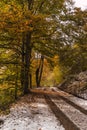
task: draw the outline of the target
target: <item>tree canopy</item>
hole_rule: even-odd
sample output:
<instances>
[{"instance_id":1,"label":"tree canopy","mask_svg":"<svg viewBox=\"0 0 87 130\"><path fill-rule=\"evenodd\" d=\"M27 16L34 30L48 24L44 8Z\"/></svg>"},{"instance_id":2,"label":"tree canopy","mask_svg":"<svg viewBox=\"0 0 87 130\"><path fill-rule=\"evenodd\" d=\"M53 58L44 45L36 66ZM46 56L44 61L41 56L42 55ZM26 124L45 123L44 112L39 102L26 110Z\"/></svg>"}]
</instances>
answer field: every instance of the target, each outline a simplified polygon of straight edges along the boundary
<instances>
[{"instance_id":1,"label":"tree canopy","mask_svg":"<svg viewBox=\"0 0 87 130\"><path fill-rule=\"evenodd\" d=\"M86 54L87 48L87 10L82 11L80 8L75 8L72 0L66 0L68 1L60 0L62 1L54 0L26 0L1 0L0 3L0 45L0 83L11 86L15 88L15 98L17 95L17 89L21 89L24 94L27 93L32 86L36 86L36 83L40 85L55 85L60 83L67 75L72 74L79 73L79 72L87 70L87 52ZM40 57L35 57L35 54L40 55ZM50 76L49 78L48 73Z\"/></svg>"}]
</instances>

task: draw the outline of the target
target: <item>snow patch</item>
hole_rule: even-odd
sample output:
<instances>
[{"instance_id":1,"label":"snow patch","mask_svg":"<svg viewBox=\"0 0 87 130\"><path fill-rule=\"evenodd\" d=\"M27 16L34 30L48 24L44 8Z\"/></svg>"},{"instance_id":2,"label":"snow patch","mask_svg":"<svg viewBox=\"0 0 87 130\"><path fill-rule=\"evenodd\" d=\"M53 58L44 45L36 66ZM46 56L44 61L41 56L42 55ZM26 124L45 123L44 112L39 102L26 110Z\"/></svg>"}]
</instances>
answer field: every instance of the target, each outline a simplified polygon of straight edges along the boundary
<instances>
[{"instance_id":1,"label":"snow patch","mask_svg":"<svg viewBox=\"0 0 87 130\"><path fill-rule=\"evenodd\" d=\"M36 100L36 102L32 103L23 103L23 100L21 104L19 103L18 103L11 108L10 110L10 114L6 116L1 116L0 118L3 118L5 123L0 126L0 130L66 130L63 127L54 115L46 103L44 99L45 98L35 98ZM27 98L29 98L28 96Z\"/></svg>"}]
</instances>

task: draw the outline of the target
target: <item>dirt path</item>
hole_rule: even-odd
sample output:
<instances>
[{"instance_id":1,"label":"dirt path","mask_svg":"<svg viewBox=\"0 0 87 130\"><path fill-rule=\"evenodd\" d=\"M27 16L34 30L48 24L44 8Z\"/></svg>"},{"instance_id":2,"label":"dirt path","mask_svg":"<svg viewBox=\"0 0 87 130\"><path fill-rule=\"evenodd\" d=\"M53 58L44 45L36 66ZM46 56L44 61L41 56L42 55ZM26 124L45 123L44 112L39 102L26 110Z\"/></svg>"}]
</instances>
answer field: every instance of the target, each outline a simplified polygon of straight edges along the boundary
<instances>
[{"instance_id":1,"label":"dirt path","mask_svg":"<svg viewBox=\"0 0 87 130\"><path fill-rule=\"evenodd\" d=\"M44 96L40 95L29 95L22 97L21 100L19 100L15 105L14 103L10 110L10 114L6 116L1 116L0 118L3 119L4 123L5 124L0 125L0 130L64 130L63 126L60 123L60 122L55 116L52 112L50 108L48 106L44 98Z\"/></svg>"},{"instance_id":2,"label":"dirt path","mask_svg":"<svg viewBox=\"0 0 87 130\"><path fill-rule=\"evenodd\" d=\"M82 100L71 95L64 92L57 90L59 91L48 91L50 90L46 91L40 90L38 91L36 91L36 93L39 93L37 94L41 93L45 95L45 98L47 103L55 115L60 121L63 125L66 130L87 130L87 104L86 106L87 102L87 101L83 100ZM84 103L84 108L81 104L81 103L79 104L76 102L80 101ZM75 100L73 102L73 98L77 100ZM35 93L35 90L34 92Z\"/></svg>"},{"instance_id":3,"label":"dirt path","mask_svg":"<svg viewBox=\"0 0 87 130\"><path fill-rule=\"evenodd\" d=\"M86 106L87 102L79 99L80 98L73 97L73 96L61 91L47 90L35 89L37 90L32 90L32 93L33 94L22 97L16 104L13 104L10 110L10 114L6 116L1 116L0 118L2 122L0 126L0 130L87 130L87 110ZM84 101L84 108L82 104L83 104ZM77 102L80 101L80 104Z\"/></svg>"}]
</instances>

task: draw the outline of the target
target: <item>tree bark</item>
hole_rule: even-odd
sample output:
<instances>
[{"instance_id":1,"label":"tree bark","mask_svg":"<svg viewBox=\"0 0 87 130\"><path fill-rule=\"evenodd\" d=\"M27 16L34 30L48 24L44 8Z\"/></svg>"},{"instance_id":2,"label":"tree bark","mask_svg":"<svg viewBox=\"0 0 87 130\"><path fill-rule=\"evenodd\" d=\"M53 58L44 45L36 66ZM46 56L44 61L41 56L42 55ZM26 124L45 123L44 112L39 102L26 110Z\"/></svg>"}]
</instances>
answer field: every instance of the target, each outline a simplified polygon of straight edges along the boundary
<instances>
[{"instance_id":1,"label":"tree bark","mask_svg":"<svg viewBox=\"0 0 87 130\"><path fill-rule=\"evenodd\" d=\"M30 66L31 52L31 32L28 32L26 35L25 49L25 61L24 74L24 94L30 93L29 92L29 88L28 90L29 84L29 78L30 70Z\"/></svg>"},{"instance_id":2,"label":"tree bark","mask_svg":"<svg viewBox=\"0 0 87 130\"><path fill-rule=\"evenodd\" d=\"M25 48L24 50L25 46L24 48L25 44L25 40L23 35L22 45L22 49L21 62L22 62L21 65L21 75L20 76L21 80L21 84L23 91L24 89L24 76L25 78L24 73L25 75L24 71L25 69L24 70L25 66Z\"/></svg>"},{"instance_id":3,"label":"tree bark","mask_svg":"<svg viewBox=\"0 0 87 130\"><path fill-rule=\"evenodd\" d=\"M30 73L29 77L30 81L29 79L30 85L31 90L32 88L32 75Z\"/></svg>"},{"instance_id":4,"label":"tree bark","mask_svg":"<svg viewBox=\"0 0 87 130\"><path fill-rule=\"evenodd\" d=\"M39 83L39 87L40 85L40 84L42 76L43 68L44 60L44 56L42 54L41 59L41 65L40 70Z\"/></svg>"},{"instance_id":5,"label":"tree bark","mask_svg":"<svg viewBox=\"0 0 87 130\"><path fill-rule=\"evenodd\" d=\"M37 68L36 73L36 83L38 89L39 86L39 68Z\"/></svg>"},{"instance_id":6,"label":"tree bark","mask_svg":"<svg viewBox=\"0 0 87 130\"><path fill-rule=\"evenodd\" d=\"M36 71L36 81L37 87L40 87L40 84L42 76L43 68L44 60L44 56L41 56L41 58L39 66Z\"/></svg>"},{"instance_id":7,"label":"tree bark","mask_svg":"<svg viewBox=\"0 0 87 130\"><path fill-rule=\"evenodd\" d=\"M23 93L25 94L29 93L29 89L30 85L29 81L30 75L30 65L31 53L32 49L31 44L31 32L29 31L23 34L22 52L22 60L21 75L21 84L23 88ZM31 9L33 5L33 0L27 0L28 4L28 10L32 10Z\"/></svg>"}]
</instances>

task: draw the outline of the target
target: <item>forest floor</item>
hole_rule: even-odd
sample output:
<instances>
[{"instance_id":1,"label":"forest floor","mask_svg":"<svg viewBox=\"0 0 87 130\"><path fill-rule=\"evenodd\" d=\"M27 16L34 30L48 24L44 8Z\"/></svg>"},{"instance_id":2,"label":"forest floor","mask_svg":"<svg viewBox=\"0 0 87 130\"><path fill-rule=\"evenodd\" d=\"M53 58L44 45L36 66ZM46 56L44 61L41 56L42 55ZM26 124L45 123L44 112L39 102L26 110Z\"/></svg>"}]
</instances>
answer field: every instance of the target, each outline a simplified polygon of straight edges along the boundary
<instances>
[{"instance_id":1,"label":"forest floor","mask_svg":"<svg viewBox=\"0 0 87 130\"><path fill-rule=\"evenodd\" d=\"M55 116L52 112L48 105L47 104L44 98L45 97L41 95L37 96L39 95L34 95L30 94L32 95L27 95L23 97L21 97L21 99L16 102L16 105L15 103L11 106L10 111L11 112L7 115L3 115L5 116L1 115L0 118L0 120L4 121L2 122L4 123L0 124L0 130L64 130L63 126L60 123L60 122Z\"/></svg>"},{"instance_id":2,"label":"forest floor","mask_svg":"<svg viewBox=\"0 0 87 130\"><path fill-rule=\"evenodd\" d=\"M10 113L7 115L1 115L0 118L1 123L0 124L0 130L87 130L87 100L84 100L74 96L62 91L57 89L58 88L50 88L52 89L46 88L38 89L31 90L32 93L28 95L26 95L22 97L15 103L10 107Z\"/></svg>"}]
</instances>

